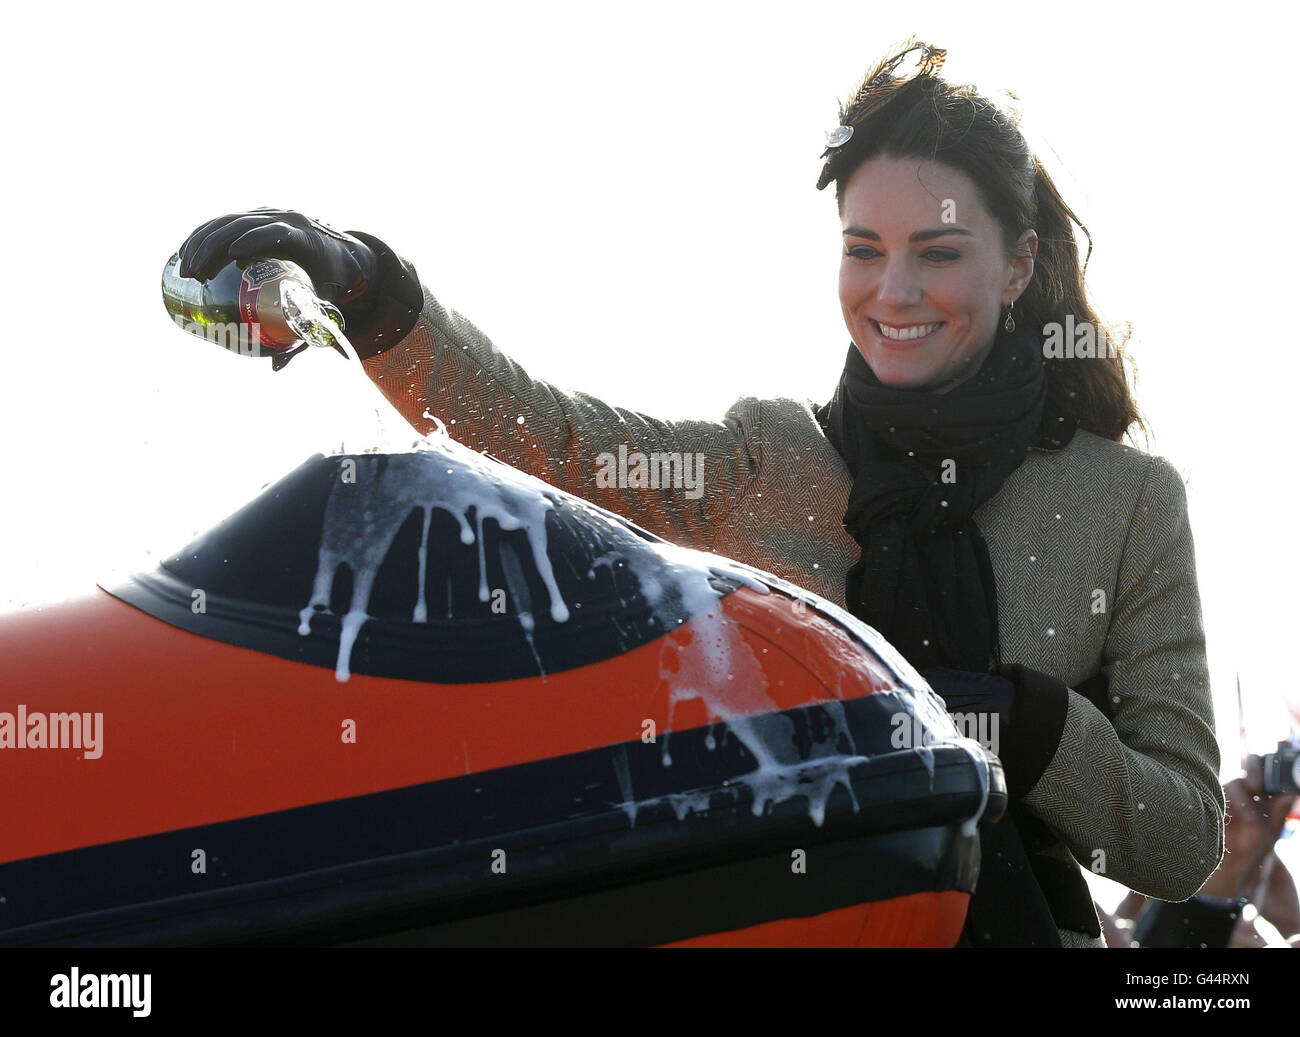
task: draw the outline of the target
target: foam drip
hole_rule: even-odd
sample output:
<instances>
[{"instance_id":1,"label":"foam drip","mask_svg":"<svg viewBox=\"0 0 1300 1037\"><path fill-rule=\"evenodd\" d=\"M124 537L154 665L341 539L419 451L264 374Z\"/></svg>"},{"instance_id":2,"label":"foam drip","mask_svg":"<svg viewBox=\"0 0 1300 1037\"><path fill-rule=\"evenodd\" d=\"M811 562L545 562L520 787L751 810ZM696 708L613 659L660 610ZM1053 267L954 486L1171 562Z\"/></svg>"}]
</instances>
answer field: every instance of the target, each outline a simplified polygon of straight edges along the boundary
<instances>
[{"instance_id":1,"label":"foam drip","mask_svg":"<svg viewBox=\"0 0 1300 1037\"><path fill-rule=\"evenodd\" d=\"M822 703L834 726L829 737L813 745L811 760L800 757L793 723L767 694L767 681L759 660L741 635L741 628L723 614L721 593L710 583L710 577L732 579L765 594L771 591L753 571L743 572L712 556L667 544L658 544L654 566L639 558L626 559L647 601L658 613L670 595L679 599L690 620L691 642L685 645L678 635L662 639L659 660L659 679L668 689L668 728L661 741L661 763L671 767L670 732L678 704L700 699L711 722L721 722L753 756L758 767L735 780L751 791L754 815L761 816L766 808L798 796L807 797L809 817L820 827L824 819L826 804L835 787L842 784L852 797L848 771L866 759L855 752L841 702ZM702 790L666 797L679 817L708 807L710 794ZM707 748L717 746L712 730L706 736Z\"/></svg>"},{"instance_id":2,"label":"foam drip","mask_svg":"<svg viewBox=\"0 0 1300 1037\"><path fill-rule=\"evenodd\" d=\"M316 571L309 604L300 611L299 634L310 635L312 615L327 611L336 572L345 562L353 572L353 588L348 610L342 617L336 671L338 681L349 680L351 655L358 634L370 616L367 611L376 575L397 534L414 509L422 512L423 519L419 560L420 590L411 621L428 622L424 590L431 513L436 509L452 515L460 525L462 544L478 543L480 600L488 601L483 526L491 518L502 531L524 530L530 548L531 560L547 592L550 615L557 622L567 621L570 612L560 592L547 551L546 515L554 509L558 491L514 469L481 456L448 437L438 437L416 452L337 459L355 465L355 483L345 482L341 474L327 502ZM520 614L520 621L532 648L533 609L522 567L512 551L502 551L502 565ZM473 508L473 526L467 516Z\"/></svg>"},{"instance_id":3,"label":"foam drip","mask_svg":"<svg viewBox=\"0 0 1300 1037\"><path fill-rule=\"evenodd\" d=\"M609 539L592 538L588 578L600 567L628 566L664 635L659 641L658 678L668 697L668 728L661 740L661 765L671 767L671 729L678 705L699 699L711 724L722 724L722 737L734 736L755 760L756 768L732 781L751 792L754 815L799 796L807 799L809 818L820 827L830 796L842 784L857 809L849 778L850 770L867 759L856 751L839 699L860 695L869 687L889 686L938 740L966 748L981 775L982 795L979 810L962 827L971 835L988 802L988 762L978 743L962 737L922 678L878 633L835 605L759 569L648 537L621 517L564 494L544 482L465 447L446 434L446 426L434 419L439 431L421 440L413 452L338 458L355 464L355 484L338 480L327 502L311 599L300 612L299 634L310 635L313 615L327 611L336 574L343 563L353 571L352 594L341 620L335 679L349 681L353 648L367 620L373 583L399 531L415 510L421 513L417 595L411 622L429 622L425 592L432 511L441 510L457 520L462 544L478 547L478 599L489 601L484 523L491 518L503 532L523 531L531 564L546 593L547 602L533 601L521 553L500 540L499 562L518 623L542 675L546 674L534 641L537 608L548 608L554 622L565 622L571 614L558 586L548 552L546 518L562 500L617 525L620 538L638 533L636 549L608 550ZM740 626L724 615L718 581L742 585L762 595L778 590L833 621L823 625L826 646L837 656L835 698L819 704L831 721L830 735L813 744L809 757L800 756L794 725L767 693L767 679ZM708 809L711 792L696 790L665 797L679 817ZM663 800L637 801L624 759L618 778L630 824L635 824L638 807ZM918 750L933 784L934 760L928 746ZM690 641L672 631L688 615ZM704 742L713 751L718 741L710 728ZM453 597L448 587L448 619Z\"/></svg>"}]
</instances>

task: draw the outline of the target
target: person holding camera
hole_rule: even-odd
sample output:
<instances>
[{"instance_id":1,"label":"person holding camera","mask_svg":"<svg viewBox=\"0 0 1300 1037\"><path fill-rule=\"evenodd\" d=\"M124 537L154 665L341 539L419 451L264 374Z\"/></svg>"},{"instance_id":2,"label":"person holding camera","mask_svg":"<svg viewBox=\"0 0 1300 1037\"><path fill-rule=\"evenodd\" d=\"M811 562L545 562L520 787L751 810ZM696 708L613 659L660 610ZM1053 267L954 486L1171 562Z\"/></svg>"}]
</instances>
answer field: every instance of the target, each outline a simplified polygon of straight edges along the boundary
<instances>
[{"instance_id":1,"label":"person holding camera","mask_svg":"<svg viewBox=\"0 0 1300 1037\"><path fill-rule=\"evenodd\" d=\"M834 184L842 224L839 298L850 341L842 374L828 402L742 397L721 420L664 421L535 379L462 316L444 307L406 261L368 233L341 234L294 212L266 210L218 218L197 229L181 249L181 274L208 277L227 263L271 255L296 261L343 312L368 374L417 430L432 431L436 414L458 440L630 519L670 541L736 558L813 590L877 628L926 676L951 709L983 713L998 722L1001 757L1013 803L1007 820L981 826L982 864L962 943L974 946L1105 946L1079 862L1153 896L1174 900L1192 896L1220 862L1224 813L1192 542L1182 480L1169 462L1120 443L1138 417L1121 354L1088 299L1073 228L1078 221L1010 116L979 93L941 78L944 51L915 43L893 53L866 76L828 137L818 189ZM610 482L596 459L623 449L641 455L704 455L703 493ZM747 241L737 248L742 262L762 245ZM560 304L546 319L576 321Z\"/></svg>"},{"instance_id":2,"label":"person holding camera","mask_svg":"<svg viewBox=\"0 0 1300 1037\"><path fill-rule=\"evenodd\" d=\"M1297 759L1295 750L1283 742L1278 753L1246 758L1243 775L1223 785L1227 805L1226 852L1220 865L1197 894L1184 903L1151 902L1139 893L1131 893L1117 906L1106 932L1110 946L1169 947L1262 947L1268 944L1242 912L1248 903L1293 946L1300 944L1300 899L1292 874L1273 849L1297 799L1297 784L1291 772Z\"/></svg>"}]
</instances>

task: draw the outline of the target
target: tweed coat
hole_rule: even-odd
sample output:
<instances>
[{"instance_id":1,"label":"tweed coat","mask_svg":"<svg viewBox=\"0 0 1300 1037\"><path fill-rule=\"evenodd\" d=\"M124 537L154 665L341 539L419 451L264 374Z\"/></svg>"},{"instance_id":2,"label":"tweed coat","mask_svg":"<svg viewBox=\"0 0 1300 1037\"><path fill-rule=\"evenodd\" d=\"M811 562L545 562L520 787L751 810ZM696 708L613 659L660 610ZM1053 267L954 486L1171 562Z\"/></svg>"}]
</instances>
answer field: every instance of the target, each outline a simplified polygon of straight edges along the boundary
<instances>
[{"instance_id":1,"label":"tweed coat","mask_svg":"<svg viewBox=\"0 0 1300 1037\"><path fill-rule=\"evenodd\" d=\"M997 590L1001 659L1054 676L1072 688L1101 670L1110 676L1111 720L1073 689L1057 751L1023 804L1053 830L1077 862L1149 896L1174 901L1190 898L1216 868L1223 854L1224 807L1192 542L1182 479L1168 461L1079 430L1062 451L1034 450L974 516L988 544ZM740 398L720 420L664 421L532 378L464 317L441 306L426 287L417 325L393 348L366 361L367 372L416 428L432 430L426 410L442 419L456 439L614 512L671 541L730 557L781 576L845 607L845 573L860 557L860 547L842 527L852 478L815 419L810 400ZM627 452L703 455L702 485L694 489L618 487L602 476L602 455L616 455L621 444ZM1105 946L1084 934L1060 930L1065 946Z\"/></svg>"}]
</instances>

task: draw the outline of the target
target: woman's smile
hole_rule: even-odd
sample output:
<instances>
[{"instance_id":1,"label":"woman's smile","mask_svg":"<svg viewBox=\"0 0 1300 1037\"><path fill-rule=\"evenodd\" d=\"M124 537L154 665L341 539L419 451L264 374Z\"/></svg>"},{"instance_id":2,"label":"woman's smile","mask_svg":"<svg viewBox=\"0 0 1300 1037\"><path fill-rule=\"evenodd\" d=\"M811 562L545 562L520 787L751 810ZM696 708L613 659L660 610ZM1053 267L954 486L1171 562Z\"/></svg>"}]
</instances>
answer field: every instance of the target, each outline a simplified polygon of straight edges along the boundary
<instances>
[{"instance_id":1,"label":"woman's smile","mask_svg":"<svg viewBox=\"0 0 1300 1037\"><path fill-rule=\"evenodd\" d=\"M881 345L888 349L909 349L918 347L929 342L945 325L944 321L926 323L904 324L891 324L869 317L869 322L881 340Z\"/></svg>"}]
</instances>

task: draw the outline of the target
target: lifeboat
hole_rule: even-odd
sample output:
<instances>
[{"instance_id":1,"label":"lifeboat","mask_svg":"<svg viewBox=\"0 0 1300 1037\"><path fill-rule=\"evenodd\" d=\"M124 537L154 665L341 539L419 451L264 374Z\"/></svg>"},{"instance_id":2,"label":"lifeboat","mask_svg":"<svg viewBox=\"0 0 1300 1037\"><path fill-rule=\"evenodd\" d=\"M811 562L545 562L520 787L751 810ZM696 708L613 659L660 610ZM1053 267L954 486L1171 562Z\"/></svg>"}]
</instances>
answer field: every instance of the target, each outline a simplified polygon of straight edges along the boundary
<instances>
[{"instance_id":1,"label":"lifeboat","mask_svg":"<svg viewBox=\"0 0 1300 1037\"><path fill-rule=\"evenodd\" d=\"M1 617L0 769L8 795L0 842L0 944L13 946L388 945L950 946L958 940L979 866L976 824L1005 810L1006 790L997 760L960 735L925 682L876 632L835 606L766 572L667 543L621 518L442 437L409 454L316 455L159 566L55 606Z\"/></svg>"}]
</instances>

